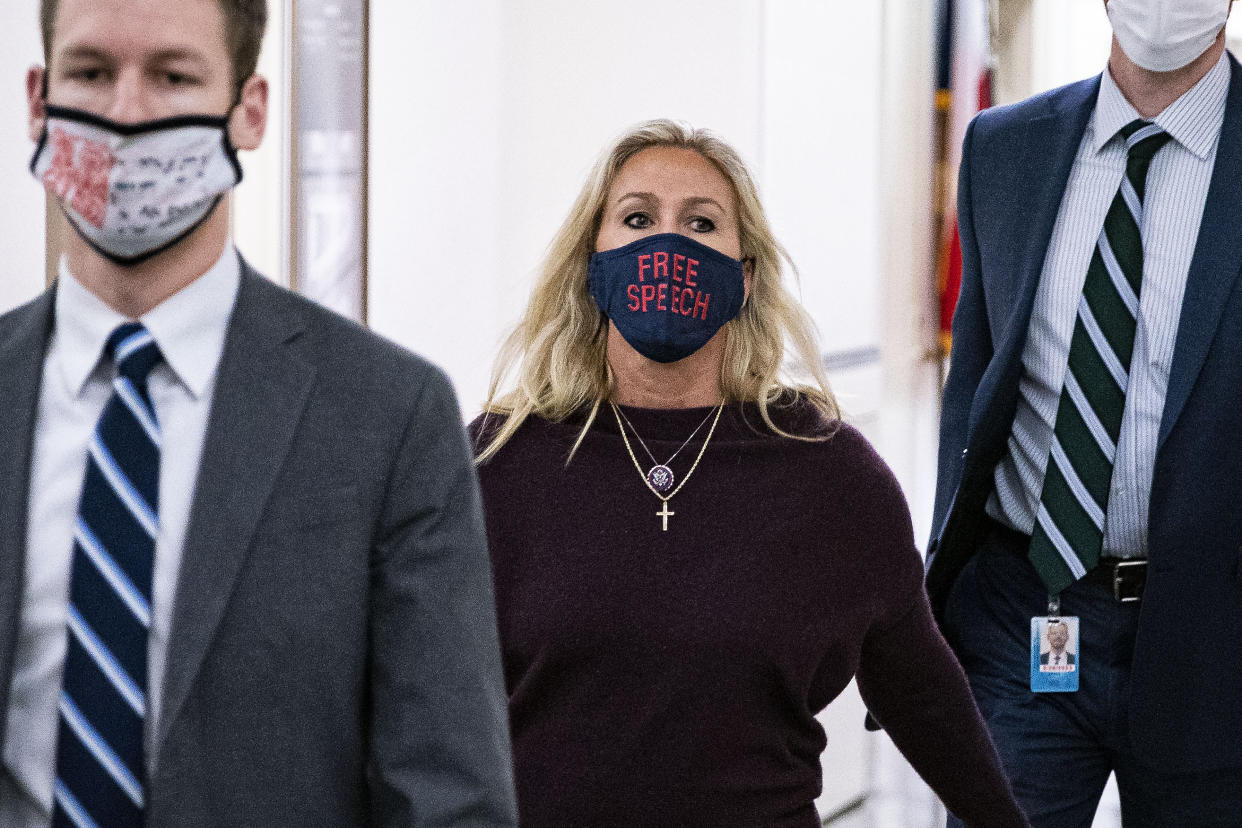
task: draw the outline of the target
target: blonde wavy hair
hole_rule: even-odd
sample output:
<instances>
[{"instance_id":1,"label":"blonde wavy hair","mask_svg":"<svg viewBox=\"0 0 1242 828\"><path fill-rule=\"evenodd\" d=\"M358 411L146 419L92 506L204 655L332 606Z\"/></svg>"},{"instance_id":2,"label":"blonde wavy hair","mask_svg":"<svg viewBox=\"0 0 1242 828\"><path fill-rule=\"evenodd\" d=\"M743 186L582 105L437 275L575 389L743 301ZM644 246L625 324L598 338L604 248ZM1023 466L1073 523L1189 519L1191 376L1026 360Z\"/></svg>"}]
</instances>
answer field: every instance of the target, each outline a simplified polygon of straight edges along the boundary
<instances>
[{"instance_id":1,"label":"blonde wavy hair","mask_svg":"<svg viewBox=\"0 0 1242 828\"><path fill-rule=\"evenodd\" d=\"M839 420L840 410L823 371L813 322L783 282L783 263L798 277L791 258L772 233L750 174L737 151L709 131L663 118L638 124L617 138L600 156L538 269L536 283L524 316L503 342L492 375L481 438L488 443L477 459L481 463L495 455L531 415L558 422L589 406L589 415L569 455L571 460L602 405L615 391L615 378L606 359L607 323L588 290L588 269L610 189L623 165L639 152L656 146L692 149L714 164L732 185L739 215L741 256L754 261L750 294L738 317L726 324L727 338L720 380L726 401L756 403L764 423L777 434L797 439L820 440L828 434L788 434L772 421L770 408L802 398L816 408L827 422ZM505 418L493 435L485 425L492 414ZM509 390L500 392L511 376L517 380ZM787 365L787 350L795 358Z\"/></svg>"}]
</instances>

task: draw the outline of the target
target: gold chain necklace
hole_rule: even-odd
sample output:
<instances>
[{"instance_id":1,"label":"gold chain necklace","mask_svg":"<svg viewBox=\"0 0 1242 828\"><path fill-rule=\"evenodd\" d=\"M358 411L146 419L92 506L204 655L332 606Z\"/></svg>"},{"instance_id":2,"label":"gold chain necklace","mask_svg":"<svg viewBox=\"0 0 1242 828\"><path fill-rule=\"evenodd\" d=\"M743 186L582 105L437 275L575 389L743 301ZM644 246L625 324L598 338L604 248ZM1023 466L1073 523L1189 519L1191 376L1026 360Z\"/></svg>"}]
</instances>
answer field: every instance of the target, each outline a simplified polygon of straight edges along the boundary
<instances>
[{"instance_id":1,"label":"gold chain necklace","mask_svg":"<svg viewBox=\"0 0 1242 828\"><path fill-rule=\"evenodd\" d=\"M697 435L712 417L713 412L710 410L693 432L664 463L660 463L655 457L633 424L623 410L618 407L616 410L629 428L634 433L637 440L653 464L646 474L646 478L654 489L662 493L669 491L675 483L675 476L671 468L671 463Z\"/></svg>"},{"instance_id":2,"label":"gold chain necklace","mask_svg":"<svg viewBox=\"0 0 1242 828\"><path fill-rule=\"evenodd\" d=\"M669 510L668 503L681 489L688 481L699 464L712 437L724 408L724 400L718 405L715 417L698 455L693 464L680 483L667 495L663 494L653 486L647 475L643 470L636 457L630 443L616 404L609 400L610 404L617 422L625 447L634 466L643 480L644 484L655 496L662 501L662 510L655 514L662 519L662 530L666 532L668 528L668 518L677 514Z\"/></svg>"}]
</instances>

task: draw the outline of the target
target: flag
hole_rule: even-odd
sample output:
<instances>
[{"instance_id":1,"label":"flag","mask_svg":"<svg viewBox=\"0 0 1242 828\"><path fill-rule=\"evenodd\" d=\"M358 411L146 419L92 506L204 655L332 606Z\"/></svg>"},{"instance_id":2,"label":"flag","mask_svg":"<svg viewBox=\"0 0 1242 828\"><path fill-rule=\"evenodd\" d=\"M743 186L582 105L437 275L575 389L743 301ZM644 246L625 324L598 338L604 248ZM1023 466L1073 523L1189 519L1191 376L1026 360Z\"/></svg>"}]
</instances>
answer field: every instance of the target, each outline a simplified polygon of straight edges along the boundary
<instances>
[{"instance_id":1,"label":"flag","mask_svg":"<svg viewBox=\"0 0 1242 828\"><path fill-rule=\"evenodd\" d=\"M992 66L988 0L940 0L938 27L936 113L936 193L934 226L937 230L936 281L939 306L939 344L942 357L947 356L951 347L951 324L961 285L962 257L957 216L957 174L961 159L961 146L969 123L978 112L992 105Z\"/></svg>"}]
</instances>

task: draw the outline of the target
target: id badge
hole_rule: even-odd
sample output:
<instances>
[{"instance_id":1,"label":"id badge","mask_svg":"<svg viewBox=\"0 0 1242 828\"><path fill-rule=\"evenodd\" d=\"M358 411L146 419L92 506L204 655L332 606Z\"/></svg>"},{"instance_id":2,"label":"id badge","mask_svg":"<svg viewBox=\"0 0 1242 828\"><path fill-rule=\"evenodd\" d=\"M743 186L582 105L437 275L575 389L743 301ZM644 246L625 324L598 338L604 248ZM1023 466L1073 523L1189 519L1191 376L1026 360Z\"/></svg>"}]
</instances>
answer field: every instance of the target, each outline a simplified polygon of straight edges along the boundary
<instances>
[{"instance_id":1,"label":"id badge","mask_svg":"<svg viewBox=\"0 0 1242 828\"><path fill-rule=\"evenodd\" d=\"M1079 688L1079 618L1071 616L1045 616L1031 618L1031 692L1076 692Z\"/></svg>"}]
</instances>

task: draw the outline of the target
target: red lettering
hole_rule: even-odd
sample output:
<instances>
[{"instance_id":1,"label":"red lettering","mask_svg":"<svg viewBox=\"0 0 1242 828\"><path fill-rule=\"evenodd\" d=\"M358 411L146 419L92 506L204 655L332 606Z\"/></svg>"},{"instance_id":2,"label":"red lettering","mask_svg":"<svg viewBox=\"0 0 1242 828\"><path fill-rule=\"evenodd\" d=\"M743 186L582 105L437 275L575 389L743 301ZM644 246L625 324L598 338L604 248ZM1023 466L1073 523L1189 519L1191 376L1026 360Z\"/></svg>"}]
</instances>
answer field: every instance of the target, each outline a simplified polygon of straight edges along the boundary
<instances>
[{"instance_id":1,"label":"red lettering","mask_svg":"<svg viewBox=\"0 0 1242 828\"><path fill-rule=\"evenodd\" d=\"M681 312L683 316L692 314L694 309L688 303L694 298L694 291L688 287L681 290L681 299L680 304L681 308Z\"/></svg>"},{"instance_id":2,"label":"red lettering","mask_svg":"<svg viewBox=\"0 0 1242 828\"><path fill-rule=\"evenodd\" d=\"M79 151L79 168L81 172L81 178L73 198L73 206L87 221L98 227L102 226L106 217L110 173L115 162L114 156L106 145L83 141Z\"/></svg>"},{"instance_id":3,"label":"red lettering","mask_svg":"<svg viewBox=\"0 0 1242 828\"><path fill-rule=\"evenodd\" d=\"M682 312L680 304L681 290L675 286L673 286L670 292L669 299L669 312L681 314Z\"/></svg>"},{"instance_id":4,"label":"red lettering","mask_svg":"<svg viewBox=\"0 0 1242 828\"><path fill-rule=\"evenodd\" d=\"M685 270L685 263L686 257L681 254L674 254L673 259L672 279L676 282L681 282L682 280L679 274Z\"/></svg>"},{"instance_id":5,"label":"red lettering","mask_svg":"<svg viewBox=\"0 0 1242 828\"><path fill-rule=\"evenodd\" d=\"M641 288L641 312L646 313L648 310L648 304L655 299L656 291L656 286L652 284L644 284Z\"/></svg>"},{"instance_id":6,"label":"red lettering","mask_svg":"<svg viewBox=\"0 0 1242 828\"><path fill-rule=\"evenodd\" d=\"M685 274L685 284L689 287L693 288L697 287L697 283L693 279L697 275L697 270L698 260L691 258L687 258L687 262Z\"/></svg>"},{"instance_id":7,"label":"red lettering","mask_svg":"<svg viewBox=\"0 0 1242 828\"><path fill-rule=\"evenodd\" d=\"M53 158L43 178L45 184L53 194L69 203L88 222L96 226L102 226L106 215L110 173L116 160L106 145L74 137L57 128L52 133Z\"/></svg>"},{"instance_id":8,"label":"red lettering","mask_svg":"<svg viewBox=\"0 0 1242 828\"><path fill-rule=\"evenodd\" d=\"M649 270L651 269L650 258L651 260L651 254L640 254L638 257L638 270L639 282L645 281L644 276L644 269Z\"/></svg>"},{"instance_id":9,"label":"red lettering","mask_svg":"<svg viewBox=\"0 0 1242 828\"><path fill-rule=\"evenodd\" d=\"M53 157L48 168L44 174L43 181L53 194L62 199L68 195L73 182L73 162L75 154L75 143L72 137L59 128L53 128L51 136L53 151Z\"/></svg>"},{"instance_id":10,"label":"red lettering","mask_svg":"<svg viewBox=\"0 0 1242 828\"><path fill-rule=\"evenodd\" d=\"M630 284L627 288L627 295L630 301L626 308L631 311L635 311L639 310L640 304L640 299L638 290L638 286L634 284Z\"/></svg>"},{"instance_id":11,"label":"red lettering","mask_svg":"<svg viewBox=\"0 0 1242 828\"><path fill-rule=\"evenodd\" d=\"M655 278L668 278L668 256L667 252L656 252L654 255L654 267L653 272Z\"/></svg>"},{"instance_id":12,"label":"red lettering","mask_svg":"<svg viewBox=\"0 0 1242 828\"><path fill-rule=\"evenodd\" d=\"M710 294L700 292L696 294L693 312L694 317L704 320L707 318L708 303L710 298ZM702 311L701 317L699 314L700 307Z\"/></svg>"},{"instance_id":13,"label":"red lettering","mask_svg":"<svg viewBox=\"0 0 1242 828\"><path fill-rule=\"evenodd\" d=\"M668 309L666 305L668 282L663 282L658 285L657 302L657 310L664 311Z\"/></svg>"}]
</instances>

